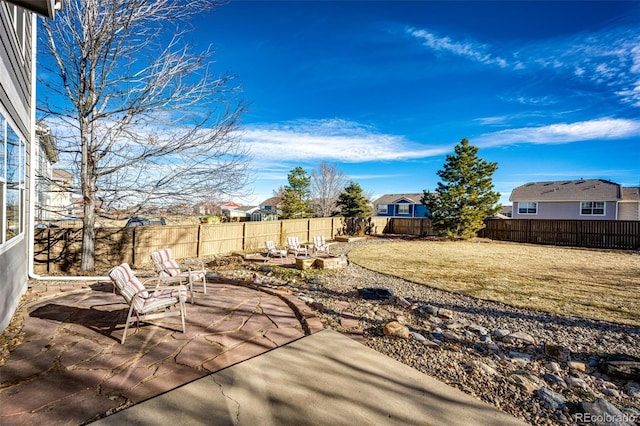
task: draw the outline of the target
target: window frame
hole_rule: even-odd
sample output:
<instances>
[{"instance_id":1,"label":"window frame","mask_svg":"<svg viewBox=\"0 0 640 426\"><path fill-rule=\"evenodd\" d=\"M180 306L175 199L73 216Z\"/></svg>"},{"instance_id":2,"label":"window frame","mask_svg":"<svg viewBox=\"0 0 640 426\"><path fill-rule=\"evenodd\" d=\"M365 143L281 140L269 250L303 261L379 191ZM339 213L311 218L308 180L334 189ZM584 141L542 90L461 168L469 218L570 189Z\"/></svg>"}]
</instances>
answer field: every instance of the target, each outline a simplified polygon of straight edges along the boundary
<instances>
[{"instance_id":1,"label":"window frame","mask_svg":"<svg viewBox=\"0 0 640 426\"><path fill-rule=\"evenodd\" d=\"M580 216L606 216L606 201L580 201L579 208ZM596 207L596 204L601 204L603 207ZM596 213L596 210L601 210L603 213ZM589 205L589 207L584 207L585 203ZM590 210L590 212L585 212L585 210Z\"/></svg>"},{"instance_id":2,"label":"window frame","mask_svg":"<svg viewBox=\"0 0 640 426\"><path fill-rule=\"evenodd\" d=\"M378 204L376 207L376 212L379 214L388 214L388 204Z\"/></svg>"},{"instance_id":3,"label":"window frame","mask_svg":"<svg viewBox=\"0 0 640 426\"><path fill-rule=\"evenodd\" d=\"M537 215L538 213L538 202L531 201L527 201L525 202L518 202L518 215ZM525 212L524 210L523 212L523 206L527 206L524 208Z\"/></svg>"},{"instance_id":4,"label":"window frame","mask_svg":"<svg viewBox=\"0 0 640 426\"><path fill-rule=\"evenodd\" d=\"M396 205L398 206L397 213L399 215L410 215L410 205L407 203L400 203ZM402 211L405 210L407 211Z\"/></svg>"},{"instance_id":5,"label":"window frame","mask_svg":"<svg viewBox=\"0 0 640 426\"><path fill-rule=\"evenodd\" d=\"M26 142L14 129L2 111L0 111L0 227L0 248L8 247L25 235L26 225ZM15 203L10 210L8 207L9 200ZM9 145L13 146L11 151Z\"/></svg>"}]
</instances>

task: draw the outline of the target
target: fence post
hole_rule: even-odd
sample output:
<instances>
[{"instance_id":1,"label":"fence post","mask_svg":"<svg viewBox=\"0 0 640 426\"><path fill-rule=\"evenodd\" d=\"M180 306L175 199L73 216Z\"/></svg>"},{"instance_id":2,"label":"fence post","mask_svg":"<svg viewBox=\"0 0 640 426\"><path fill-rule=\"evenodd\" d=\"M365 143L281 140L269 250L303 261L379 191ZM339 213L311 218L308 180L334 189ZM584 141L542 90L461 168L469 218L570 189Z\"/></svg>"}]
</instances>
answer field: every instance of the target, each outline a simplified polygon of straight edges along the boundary
<instances>
[{"instance_id":1,"label":"fence post","mask_svg":"<svg viewBox=\"0 0 640 426\"><path fill-rule=\"evenodd\" d=\"M48 274L50 272L50 268L51 248L51 228L47 228L47 265L46 270Z\"/></svg>"},{"instance_id":2,"label":"fence post","mask_svg":"<svg viewBox=\"0 0 640 426\"><path fill-rule=\"evenodd\" d=\"M203 225L199 223L197 235L197 240L196 245L197 243L196 250L196 258L198 258L200 257L201 249L201 230Z\"/></svg>"},{"instance_id":3,"label":"fence post","mask_svg":"<svg viewBox=\"0 0 640 426\"><path fill-rule=\"evenodd\" d=\"M136 255L135 257L136 249L136 231L138 227L133 227L132 238L132 265L135 265Z\"/></svg>"},{"instance_id":4,"label":"fence post","mask_svg":"<svg viewBox=\"0 0 640 426\"><path fill-rule=\"evenodd\" d=\"M243 223L242 232L242 251L245 252L246 252L246 223Z\"/></svg>"}]
</instances>

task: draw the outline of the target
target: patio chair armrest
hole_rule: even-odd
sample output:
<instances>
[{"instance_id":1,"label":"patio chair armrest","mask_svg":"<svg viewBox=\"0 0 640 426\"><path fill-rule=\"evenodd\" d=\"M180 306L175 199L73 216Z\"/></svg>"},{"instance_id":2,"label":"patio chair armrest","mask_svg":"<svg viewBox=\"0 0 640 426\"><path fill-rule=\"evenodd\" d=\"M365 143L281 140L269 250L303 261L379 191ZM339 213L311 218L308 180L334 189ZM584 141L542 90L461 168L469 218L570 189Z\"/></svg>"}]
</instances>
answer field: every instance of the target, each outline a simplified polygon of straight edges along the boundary
<instances>
[{"instance_id":1,"label":"patio chair armrest","mask_svg":"<svg viewBox=\"0 0 640 426\"><path fill-rule=\"evenodd\" d=\"M154 287L153 289L147 290L151 293L154 293L158 291L168 290L172 291L181 288L179 287L181 286L185 288L186 291L186 287L184 285L180 285L180 286L162 286Z\"/></svg>"},{"instance_id":2,"label":"patio chair armrest","mask_svg":"<svg viewBox=\"0 0 640 426\"><path fill-rule=\"evenodd\" d=\"M167 278L165 277L151 277L141 281L144 286L147 287L147 283L156 282L158 283L155 285L158 285L164 281L163 278Z\"/></svg>"},{"instance_id":3,"label":"patio chair armrest","mask_svg":"<svg viewBox=\"0 0 640 426\"><path fill-rule=\"evenodd\" d=\"M153 278L157 281L156 287L157 287L163 284L172 283L182 283L188 280L188 278L183 275L177 275L175 276L169 276L157 277Z\"/></svg>"}]
</instances>

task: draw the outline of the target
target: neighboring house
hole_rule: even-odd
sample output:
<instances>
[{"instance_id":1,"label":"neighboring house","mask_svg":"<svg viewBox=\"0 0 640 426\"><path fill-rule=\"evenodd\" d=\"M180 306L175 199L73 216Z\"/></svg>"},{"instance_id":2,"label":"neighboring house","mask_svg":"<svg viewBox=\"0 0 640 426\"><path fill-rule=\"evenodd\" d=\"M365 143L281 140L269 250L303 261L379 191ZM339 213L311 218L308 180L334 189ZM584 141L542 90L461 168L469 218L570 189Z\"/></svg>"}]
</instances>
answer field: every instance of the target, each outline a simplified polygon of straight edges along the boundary
<instances>
[{"instance_id":1,"label":"neighboring house","mask_svg":"<svg viewBox=\"0 0 640 426\"><path fill-rule=\"evenodd\" d=\"M250 217L250 221L273 221L278 220L278 215L270 210L265 210L260 208L257 210L252 212Z\"/></svg>"},{"instance_id":2,"label":"neighboring house","mask_svg":"<svg viewBox=\"0 0 640 426\"><path fill-rule=\"evenodd\" d=\"M503 206L500 212L499 211L499 215L503 216L507 218L511 218L513 214L513 206L511 205L507 205L509 206Z\"/></svg>"},{"instance_id":3,"label":"neighboring house","mask_svg":"<svg viewBox=\"0 0 640 426\"><path fill-rule=\"evenodd\" d=\"M37 24L35 12L52 19L56 9L61 6L61 0L34 0L28 1L0 1L0 295L0 333L5 329L12 317L23 293L27 290L28 278L32 266L33 248L33 221L35 200L37 155L40 148L36 136L35 103L35 45Z\"/></svg>"},{"instance_id":4,"label":"neighboring house","mask_svg":"<svg viewBox=\"0 0 640 426\"><path fill-rule=\"evenodd\" d=\"M426 207L421 203L422 193L414 193L412 194L386 194L377 199L373 202L374 206L374 212L375 216L394 217L427 217L428 211Z\"/></svg>"},{"instance_id":5,"label":"neighboring house","mask_svg":"<svg viewBox=\"0 0 640 426\"><path fill-rule=\"evenodd\" d=\"M38 142L38 149L37 162L35 176L36 194L34 218L37 223L45 223L53 220L50 205L50 194L52 190L53 165L59 161L58 152L55 143L48 127L38 123L36 126L36 135Z\"/></svg>"},{"instance_id":6,"label":"neighboring house","mask_svg":"<svg viewBox=\"0 0 640 426\"><path fill-rule=\"evenodd\" d=\"M622 200L619 201L618 206L618 220L640 220L640 187L622 187Z\"/></svg>"},{"instance_id":7,"label":"neighboring house","mask_svg":"<svg viewBox=\"0 0 640 426\"><path fill-rule=\"evenodd\" d=\"M203 216L206 215L214 215L218 209L217 209L215 204L214 203L206 202L203 202L196 204L193 209L193 212L197 215Z\"/></svg>"},{"instance_id":8,"label":"neighboring house","mask_svg":"<svg viewBox=\"0 0 640 426\"><path fill-rule=\"evenodd\" d=\"M50 204L49 209L54 220L63 220L75 215L79 211L75 209L74 196L71 189L73 181L73 175L68 171L61 169L53 169L51 192L49 196ZM84 211L80 208L80 212Z\"/></svg>"},{"instance_id":9,"label":"neighboring house","mask_svg":"<svg viewBox=\"0 0 640 426\"><path fill-rule=\"evenodd\" d=\"M638 194L638 188L624 188L620 185L610 181L598 179L570 180L527 183L514 189L511 194L510 199L513 204L513 211L512 218L517 219L527 218L538 219L580 219L603 220L638 220L640 207L640 198Z\"/></svg>"},{"instance_id":10,"label":"neighboring house","mask_svg":"<svg viewBox=\"0 0 640 426\"><path fill-rule=\"evenodd\" d=\"M272 197L262 202L259 206L260 209L266 211L271 212L271 214L275 214L277 219L281 213L281 209L282 197Z\"/></svg>"},{"instance_id":11,"label":"neighboring house","mask_svg":"<svg viewBox=\"0 0 640 426\"><path fill-rule=\"evenodd\" d=\"M251 220L252 214L261 209L257 206L244 206L230 207L228 204L222 207L222 214L226 219L226 221L233 222L238 222L247 221Z\"/></svg>"}]
</instances>

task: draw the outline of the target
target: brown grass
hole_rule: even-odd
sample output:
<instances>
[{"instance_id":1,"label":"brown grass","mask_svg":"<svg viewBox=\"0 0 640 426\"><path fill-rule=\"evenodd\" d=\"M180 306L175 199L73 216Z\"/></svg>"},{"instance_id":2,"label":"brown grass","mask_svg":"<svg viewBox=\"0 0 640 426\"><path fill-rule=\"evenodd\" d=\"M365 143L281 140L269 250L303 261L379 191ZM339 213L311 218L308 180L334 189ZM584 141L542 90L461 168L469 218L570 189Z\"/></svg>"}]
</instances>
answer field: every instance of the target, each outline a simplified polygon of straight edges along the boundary
<instances>
[{"instance_id":1,"label":"brown grass","mask_svg":"<svg viewBox=\"0 0 640 426\"><path fill-rule=\"evenodd\" d=\"M403 278L421 284L482 299L497 301L517 307L568 315L640 326L640 253L634 252L595 250L494 242L481 240L460 242L442 241L399 241L390 243L361 246L351 251L349 255L350 260L369 269Z\"/></svg>"}]
</instances>

